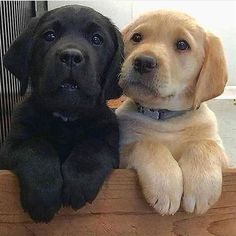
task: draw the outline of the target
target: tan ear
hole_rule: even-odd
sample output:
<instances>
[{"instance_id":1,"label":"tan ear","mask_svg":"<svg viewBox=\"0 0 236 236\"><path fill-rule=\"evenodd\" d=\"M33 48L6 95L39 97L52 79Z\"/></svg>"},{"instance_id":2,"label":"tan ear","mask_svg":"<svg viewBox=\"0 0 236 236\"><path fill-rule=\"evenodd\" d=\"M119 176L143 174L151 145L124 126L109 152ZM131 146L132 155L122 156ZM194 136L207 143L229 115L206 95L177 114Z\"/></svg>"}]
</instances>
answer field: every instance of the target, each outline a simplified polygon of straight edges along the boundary
<instances>
[{"instance_id":1,"label":"tan ear","mask_svg":"<svg viewBox=\"0 0 236 236\"><path fill-rule=\"evenodd\" d=\"M208 33L207 37L206 54L204 62L197 81L194 100L193 105L193 109L197 109L201 103L210 99L216 97L222 93L223 93L225 85L227 81L227 76L228 78L227 71L226 62L224 54L222 45L220 41L217 37L210 33Z\"/></svg>"}]
</instances>

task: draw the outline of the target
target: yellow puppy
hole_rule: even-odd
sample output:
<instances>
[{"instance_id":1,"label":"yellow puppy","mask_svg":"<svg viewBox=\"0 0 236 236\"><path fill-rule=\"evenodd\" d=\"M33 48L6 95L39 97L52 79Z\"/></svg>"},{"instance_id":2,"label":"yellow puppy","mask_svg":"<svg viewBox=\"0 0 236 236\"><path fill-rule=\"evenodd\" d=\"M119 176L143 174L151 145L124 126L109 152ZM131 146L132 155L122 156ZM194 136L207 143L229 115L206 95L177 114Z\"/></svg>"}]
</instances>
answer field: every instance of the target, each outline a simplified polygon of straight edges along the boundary
<instances>
[{"instance_id":1,"label":"yellow puppy","mask_svg":"<svg viewBox=\"0 0 236 236\"><path fill-rule=\"evenodd\" d=\"M137 171L145 198L160 214L174 214L179 208L182 197L183 208L188 212L195 212L201 214L207 211L218 199L221 193L222 183L222 168L228 165L228 159L224 151L221 140L218 134L215 115L203 102L219 95L223 92L227 79L227 70L222 46L219 39L199 26L193 18L185 14L173 11L162 10L143 15L124 29L123 34L125 45L125 61L123 65L120 81L120 85L129 98L117 111L121 132L121 167L133 168Z\"/></svg>"}]
</instances>

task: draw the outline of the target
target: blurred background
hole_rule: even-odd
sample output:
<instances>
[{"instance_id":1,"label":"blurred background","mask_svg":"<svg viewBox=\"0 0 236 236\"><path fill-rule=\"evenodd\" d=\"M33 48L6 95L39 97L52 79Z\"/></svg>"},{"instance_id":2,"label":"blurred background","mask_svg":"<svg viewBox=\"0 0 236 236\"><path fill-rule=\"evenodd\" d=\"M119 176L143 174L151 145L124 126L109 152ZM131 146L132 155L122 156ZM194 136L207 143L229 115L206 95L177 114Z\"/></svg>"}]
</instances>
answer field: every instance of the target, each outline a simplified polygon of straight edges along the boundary
<instances>
[{"instance_id":1,"label":"blurred background","mask_svg":"<svg viewBox=\"0 0 236 236\"><path fill-rule=\"evenodd\" d=\"M2 58L11 43L20 33L28 23L31 17L38 16L49 10L66 5L79 4L91 7L108 17L121 29L125 27L128 23L146 11L151 11L161 9L172 9L185 12L195 17L200 24L210 31L214 33L221 38L224 48L228 66L229 76L229 80L226 88L224 94L208 103L210 107L216 114L219 125L220 134L223 140L226 151L231 159L231 163L236 165L236 1L212 0L205 1L203 0L192 1L182 0L162 1L158 0L154 1L134 0L91 0L89 1L82 0L78 1L0 1L0 63L1 67L0 90L0 130L1 134L0 139L0 144L2 143L10 128L10 118L14 104L22 100L18 95L19 88L18 81L3 68Z\"/></svg>"}]
</instances>

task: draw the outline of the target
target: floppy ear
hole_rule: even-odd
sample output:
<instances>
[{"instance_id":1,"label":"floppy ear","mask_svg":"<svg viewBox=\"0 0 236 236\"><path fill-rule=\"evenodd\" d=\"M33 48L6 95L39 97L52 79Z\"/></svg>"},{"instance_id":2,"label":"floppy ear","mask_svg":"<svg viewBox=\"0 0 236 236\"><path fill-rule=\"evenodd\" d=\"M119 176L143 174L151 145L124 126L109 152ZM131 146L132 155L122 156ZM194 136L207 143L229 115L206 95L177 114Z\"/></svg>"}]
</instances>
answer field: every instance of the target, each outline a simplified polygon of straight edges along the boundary
<instances>
[{"instance_id":1,"label":"floppy ear","mask_svg":"<svg viewBox=\"0 0 236 236\"><path fill-rule=\"evenodd\" d=\"M197 109L201 103L210 99L216 97L222 93L223 93L225 85L227 81L227 68L224 54L222 45L220 41L217 37L210 33L209 32L207 36L206 55L205 60L199 75L196 86L195 95L193 106L194 109Z\"/></svg>"},{"instance_id":2,"label":"floppy ear","mask_svg":"<svg viewBox=\"0 0 236 236\"><path fill-rule=\"evenodd\" d=\"M3 62L5 67L14 75L20 80L20 95L23 96L27 90L29 77L29 65L31 57L31 53L33 44L33 33L36 26L38 22L38 18L33 18L28 26L13 43L10 47L6 54L4 55Z\"/></svg>"},{"instance_id":3,"label":"floppy ear","mask_svg":"<svg viewBox=\"0 0 236 236\"><path fill-rule=\"evenodd\" d=\"M121 96L122 92L122 90L118 84L119 77L122 61L123 63L124 55L123 57L124 46L121 34L118 29L117 30L115 26L115 38L116 36L115 42L116 40L115 47L115 53L107 71L106 72L104 81L103 92L103 98L106 100L117 98Z\"/></svg>"}]
</instances>

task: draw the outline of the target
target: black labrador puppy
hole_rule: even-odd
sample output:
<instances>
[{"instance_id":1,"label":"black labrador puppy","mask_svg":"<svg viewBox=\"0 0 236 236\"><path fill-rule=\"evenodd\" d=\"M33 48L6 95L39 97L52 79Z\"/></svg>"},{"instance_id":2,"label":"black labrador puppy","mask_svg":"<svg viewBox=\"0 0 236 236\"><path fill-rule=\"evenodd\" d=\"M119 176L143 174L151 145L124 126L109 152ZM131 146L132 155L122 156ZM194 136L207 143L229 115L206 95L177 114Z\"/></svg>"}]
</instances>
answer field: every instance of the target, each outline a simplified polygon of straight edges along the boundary
<instances>
[{"instance_id":1,"label":"black labrador puppy","mask_svg":"<svg viewBox=\"0 0 236 236\"><path fill-rule=\"evenodd\" d=\"M118 86L118 76L123 57L123 42L119 32L109 19L92 9L76 5L59 8L46 13L42 17L33 19L28 27L11 46L4 58L4 66L19 79L21 84L20 94L24 96L30 80L32 90L29 97L15 109L10 133L1 151L0 164L1 169L10 169L19 177L21 192L21 201L23 207L35 221L49 222L62 205L69 205L74 209L78 209L95 198L105 178L112 169L119 167L119 136L118 123L114 114L106 105L106 100L120 96L122 90Z\"/></svg>"}]
</instances>

